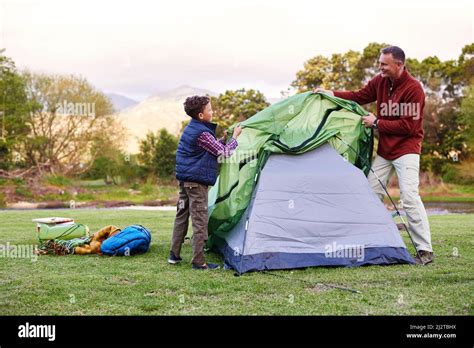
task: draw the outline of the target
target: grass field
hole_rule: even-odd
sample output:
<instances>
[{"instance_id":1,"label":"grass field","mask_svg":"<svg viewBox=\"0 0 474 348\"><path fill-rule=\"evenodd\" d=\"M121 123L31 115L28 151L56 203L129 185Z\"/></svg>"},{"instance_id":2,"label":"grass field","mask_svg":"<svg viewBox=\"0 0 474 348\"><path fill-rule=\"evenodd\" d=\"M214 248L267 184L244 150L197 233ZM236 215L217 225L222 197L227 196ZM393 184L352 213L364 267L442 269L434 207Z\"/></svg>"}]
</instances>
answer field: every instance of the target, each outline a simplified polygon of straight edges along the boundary
<instances>
[{"instance_id":1,"label":"grass field","mask_svg":"<svg viewBox=\"0 0 474 348\"><path fill-rule=\"evenodd\" d=\"M40 256L37 260L4 257L0 259L0 310L3 315L383 315L473 315L474 281L474 215L450 215L430 217L436 259L434 264L427 266L400 265L353 268L311 268L300 270L265 273L249 273L237 278L232 271L192 271L190 265L191 245L185 243L182 255L186 263L175 266L167 265L166 258L168 253L174 212L111 210L100 210L20 211L0 211L0 245L32 244L37 242L32 218L51 216L73 217L78 221L89 225L93 232L109 223L121 227L136 223L142 224L152 231L152 246L147 254L130 257L82 256ZM341 286L361 291L355 293L326 286ZM210 253L207 260L221 263L221 257ZM407 246L413 251L408 239L404 236Z\"/></svg>"}]
</instances>

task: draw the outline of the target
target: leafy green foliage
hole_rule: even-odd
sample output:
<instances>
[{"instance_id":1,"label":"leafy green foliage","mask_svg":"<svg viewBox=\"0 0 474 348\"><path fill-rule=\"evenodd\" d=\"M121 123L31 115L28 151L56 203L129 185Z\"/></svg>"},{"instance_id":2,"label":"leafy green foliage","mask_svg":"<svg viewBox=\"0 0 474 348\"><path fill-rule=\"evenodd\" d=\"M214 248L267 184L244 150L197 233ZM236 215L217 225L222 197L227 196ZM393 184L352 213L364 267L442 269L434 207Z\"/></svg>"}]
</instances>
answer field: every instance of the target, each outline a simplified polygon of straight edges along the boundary
<instances>
[{"instance_id":1,"label":"leafy green foliage","mask_svg":"<svg viewBox=\"0 0 474 348\"><path fill-rule=\"evenodd\" d=\"M45 180L48 184L56 186L62 187L66 186L71 185L71 180L64 176L60 175L47 175L45 178Z\"/></svg>"},{"instance_id":2,"label":"leafy green foliage","mask_svg":"<svg viewBox=\"0 0 474 348\"><path fill-rule=\"evenodd\" d=\"M467 140L467 144L471 149L474 145L474 83L470 83L472 84L466 89L466 93L464 98L462 99L460 113L460 119L465 127L464 134Z\"/></svg>"},{"instance_id":3,"label":"leafy green foliage","mask_svg":"<svg viewBox=\"0 0 474 348\"><path fill-rule=\"evenodd\" d=\"M245 120L257 113L263 109L270 105L266 100L264 95L259 91L251 89L239 89L237 90L228 90L216 97L211 97L211 102L214 112L213 121L219 125L217 132L218 137L222 136L224 131L234 124Z\"/></svg>"},{"instance_id":4,"label":"leafy green foliage","mask_svg":"<svg viewBox=\"0 0 474 348\"><path fill-rule=\"evenodd\" d=\"M156 135L150 131L140 143L140 152L138 156L138 159L142 165L146 173L156 175L160 178L167 178L173 176L175 171L176 157L176 151L178 144L178 139L172 135L165 129L161 129Z\"/></svg>"},{"instance_id":5,"label":"leafy green foliage","mask_svg":"<svg viewBox=\"0 0 474 348\"><path fill-rule=\"evenodd\" d=\"M312 58L304 63L304 68L296 73L296 78L291 85L301 92L311 90L317 87L333 90L337 90L341 89L351 90L360 88L366 82L377 72L378 60L380 49L388 45L385 44L370 43L363 51L362 53L351 50L342 54L332 54L330 58L319 55Z\"/></svg>"},{"instance_id":6,"label":"leafy green foliage","mask_svg":"<svg viewBox=\"0 0 474 348\"><path fill-rule=\"evenodd\" d=\"M8 169L21 166L21 158L14 153L19 150L21 143L30 132L30 128L28 124L28 114L31 108L31 104L27 98L25 81L17 71L13 60L0 54L0 127L0 169Z\"/></svg>"},{"instance_id":7,"label":"leafy green foliage","mask_svg":"<svg viewBox=\"0 0 474 348\"><path fill-rule=\"evenodd\" d=\"M155 168L155 172L159 178L164 178L169 177L174 175L176 162L176 152L178 144L178 139L174 136L169 133L166 129L161 129L159 133L155 148L155 153L153 159L153 163Z\"/></svg>"}]
</instances>

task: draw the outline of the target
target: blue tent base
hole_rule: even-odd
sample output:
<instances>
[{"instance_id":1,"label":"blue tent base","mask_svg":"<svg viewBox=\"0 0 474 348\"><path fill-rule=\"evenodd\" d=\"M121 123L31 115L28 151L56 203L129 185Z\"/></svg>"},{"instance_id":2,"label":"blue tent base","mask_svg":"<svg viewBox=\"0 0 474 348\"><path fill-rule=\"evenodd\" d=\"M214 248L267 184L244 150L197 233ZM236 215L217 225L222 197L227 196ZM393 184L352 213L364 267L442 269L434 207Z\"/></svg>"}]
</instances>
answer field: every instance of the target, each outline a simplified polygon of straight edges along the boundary
<instances>
[{"instance_id":1,"label":"blue tent base","mask_svg":"<svg viewBox=\"0 0 474 348\"><path fill-rule=\"evenodd\" d=\"M239 273L244 273L253 271L276 270L312 267L354 267L372 265L414 264L414 260L405 247L387 247L365 248L363 254L363 258L328 257L325 253L302 253L298 254L294 253L274 252L263 253L243 256L237 253L231 248L227 244L224 240L219 238L219 242L216 251L220 253L224 256L225 268L232 269Z\"/></svg>"}]
</instances>

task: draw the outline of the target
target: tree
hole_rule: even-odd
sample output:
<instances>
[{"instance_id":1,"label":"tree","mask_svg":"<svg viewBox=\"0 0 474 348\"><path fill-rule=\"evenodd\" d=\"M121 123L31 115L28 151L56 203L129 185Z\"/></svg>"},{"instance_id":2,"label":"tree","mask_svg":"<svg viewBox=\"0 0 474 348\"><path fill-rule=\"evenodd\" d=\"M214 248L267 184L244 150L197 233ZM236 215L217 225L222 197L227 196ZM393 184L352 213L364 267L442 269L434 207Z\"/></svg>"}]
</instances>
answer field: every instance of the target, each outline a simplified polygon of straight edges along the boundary
<instances>
[{"instance_id":1,"label":"tree","mask_svg":"<svg viewBox=\"0 0 474 348\"><path fill-rule=\"evenodd\" d=\"M30 106L27 97L24 79L17 71L13 60L0 54L0 113L0 120L1 124L0 135L0 169L9 169L22 163L20 156L17 156L19 149L21 143L28 134L30 129L27 123Z\"/></svg>"},{"instance_id":2,"label":"tree","mask_svg":"<svg viewBox=\"0 0 474 348\"><path fill-rule=\"evenodd\" d=\"M154 167L153 160L155 156L156 146L159 137L152 132L148 132L145 137L145 139L141 140L139 146L139 153L137 157L140 163L144 169L147 174L150 174L154 172Z\"/></svg>"},{"instance_id":3,"label":"tree","mask_svg":"<svg viewBox=\"0 0 474 348\"><path fill-rule=\"evenodd\" d=\"M217 123L220 127L217 132L217 137L222 136L225 130L235 123L243 121L257 113L270 105L266 100L264 95L257 90L249 89L239 89L237 90L228 90L216 97L211 97L211 101L214 113L213 122Z\"/></svg>"},{"instance_id":4,"label":"tree","mask_svg":"<svg viewBox=\"0 0 474 348\"><path fill-rule=\"evenodd\" d=\"M339 89L343 88L350 89L354 89L360 87L361 81L356 80L354 74L355 70L353 67L359 62L361 58L361 53L351 50L344 54L333 54L331 59L332 63L332 70L326 81L323 82L328 85L329 85L331 89Z\"/></svg>"},{"instance_id":5,"label":"tree","mask_svg":"<svg viewBox=\"0 0 474 348\"><path fill-rule=\"evenodd\" d=\"M158 135L153 162L155 168L155 172L159 178L168 178L173 176L175 172L176 158L176 152L178 144L178 139L174 136L169 133L166 129L161 129Z\"/></svg>"},{"instance_id":6,"label":"tree","mask_svg":"<svg viewBox=\"0 0 474 348\"><path fill-rule=\"evenodd\" d=\"M474 80L466 90L465 96L461 103L460 113L460 117L465 127L464 134L467 140L466 142L471 151L474 146Z\"/></svg>"},{"instance_id":7,"label":"tree","mask_svg":"<svg viewBox=\"0 0 474 348\"><path fill-rule=\"evenodd\" d=\"M457 90L456 88L459 70L456 62L453 60L443 62L437 56L433 56L423 59L420 63L417 59L409 58L406 61L406 65L411 74L421 82L424 88L425 93L427 97L438 98L440 102L452 100L456 97Z\"/></svg>"},{"instance_id":8,"label":"tree","mask_svg":"<svg viewBox=\"0 0 474 348\"><path fill-rule=\"evenodd\" d=\"M304 68L296 73L296 79L292 82L292 86L296 88L300 92L311 90L317 87L333 90L352 90L360 88L365 83L377 72L378 62L378 58L380 54L380 50L389 45L374 43L370 43L363 51L362 53L351 50L342 54L334 54L329 58L319 55L312 58L304 63Z\"/></svg>"},{"instance_id":9,"label":"tree","mask_svg":"<svg viewBox=\"0 0 474 348\"><path fill-rule=\"evenodd\" d=\"M120 179L128 182L140 176L140 171L135 156L122 152L120 143L116 143L105 137L96 137L93 141L91 149L91 152L98 155L93 160L88 170L84 173L84 177L92 179L103 179L108 183L118 184Z\"/></svg>"},{"instance_id":10,"label":"tree","mask_svg":"<svg viewBox=\"0 0 474 348\"><path fill-rule=\"evenodd\" d=\"M326 76L331 75L331 62L329 58L319 55L310 59L304 63L304 68L296 73L296 79L292 83L293 87L297 88L298 92L303 92L311 90L318 87L329 88L326 84Z\"/></svg>"},{"instance_id":11,"label":"tree","mask_svg":"<svg viewBox=\"0 0 474 348\"><path fill-rule=\"evenodd\" d=\"M173 176L175 171L176 157L176 152L178 144L178 138L172 135L165 129L161 129L156 135L150 131L140 143L140 152L137 157L145 171L149 175L156 175L160 178L169 178Z\"/></svg>"},{"instance_id":12,"label":"tree","mask_svg":"<svg viewBox=\"0 0 474 348\"><path fill-rule=\"evenodd\" d=\"M378 73L378 68L379 64L378 60L380 55L381 50L385 47L389 46L389 44L383 43L378 43L372 42L367 45L364 49L360 58L355 65L353 73L354 82L360 84L355 87L359 88L366 84L370 79Z\"/></svg>"},{"instance_id":13,"label":"tree","mask_svg":"<svg viewBox=\"0 0 474 348\"><path fill-rule=\"evenodd\" d=\"M464 161L470 157L472 150L470 132L472 121L470 107L471 90L468 86L473 79L474 54L474 44L469 44L464 47L458 60L441 61L438 57L428 57L420 62L414 59L407 59L407 65L411 73L422 82L426 96L426 102L424 116L424 123L425 139L422 151L421 164L423 169L432 171L436 174L442 174L447 166Z\"/></svg>"},{"instance_id":14,"label":"tree","mask_svg":"<svg viewBox=\"0 0 474 348\"><path fill-rule=\"evenodd\" d=\"M465 85L474 85L474 42L463 47L462 52L458 60L459 66L461 71L460 78L461 82Z\"/></svg>"},{"instance_id":15,"label":"tree","mask_svg":"<svg viewBox=\"0 0 474 348\"><path fill-rule=\"evenodd\" d=\"M28 120L28 124L31 130L29 137L25 139L23 150L28 165L37 167L47 163L52 171L64 174L77 174L86 172L103 148L93 145L97 139L102 139L106 142L116 144L120 147L123 137L124 129L118 121L112 115L113 109L110 100L101 92L96 89L83 78L74 76L39 74L26 71L23 75L26 82L26 90L30 103L34 106Z\"/></svg>"}]
</instances>

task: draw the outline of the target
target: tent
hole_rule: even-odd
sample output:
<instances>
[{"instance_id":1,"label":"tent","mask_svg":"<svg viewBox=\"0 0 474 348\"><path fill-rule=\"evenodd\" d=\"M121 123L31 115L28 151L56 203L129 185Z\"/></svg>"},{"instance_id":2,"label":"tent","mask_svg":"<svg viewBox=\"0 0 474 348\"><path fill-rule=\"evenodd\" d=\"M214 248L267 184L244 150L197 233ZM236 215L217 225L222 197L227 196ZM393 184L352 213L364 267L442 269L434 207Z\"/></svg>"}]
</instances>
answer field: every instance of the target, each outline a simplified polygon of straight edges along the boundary
<instances>
[{"instance_id":1,"label":"tent","mask_svg":"<svg viewBox=\"0 0 474 348\"><path fill-rule=\"evenodd\" d=\"M366 177L370 167L373 144L372 131L361 124L360 117L367 112L355 103L322 94L313 94L308 92L293 96L267 108L242 123L243 131L238 140L239 146L233 155L222 163L218 180L209 192L209 238L207 247L224 254L225 265L241 273L260 270L297 268L315 266L355 266L377 264L414 263L391 216L369 187Z\"/></svg>"}]
</instances>

